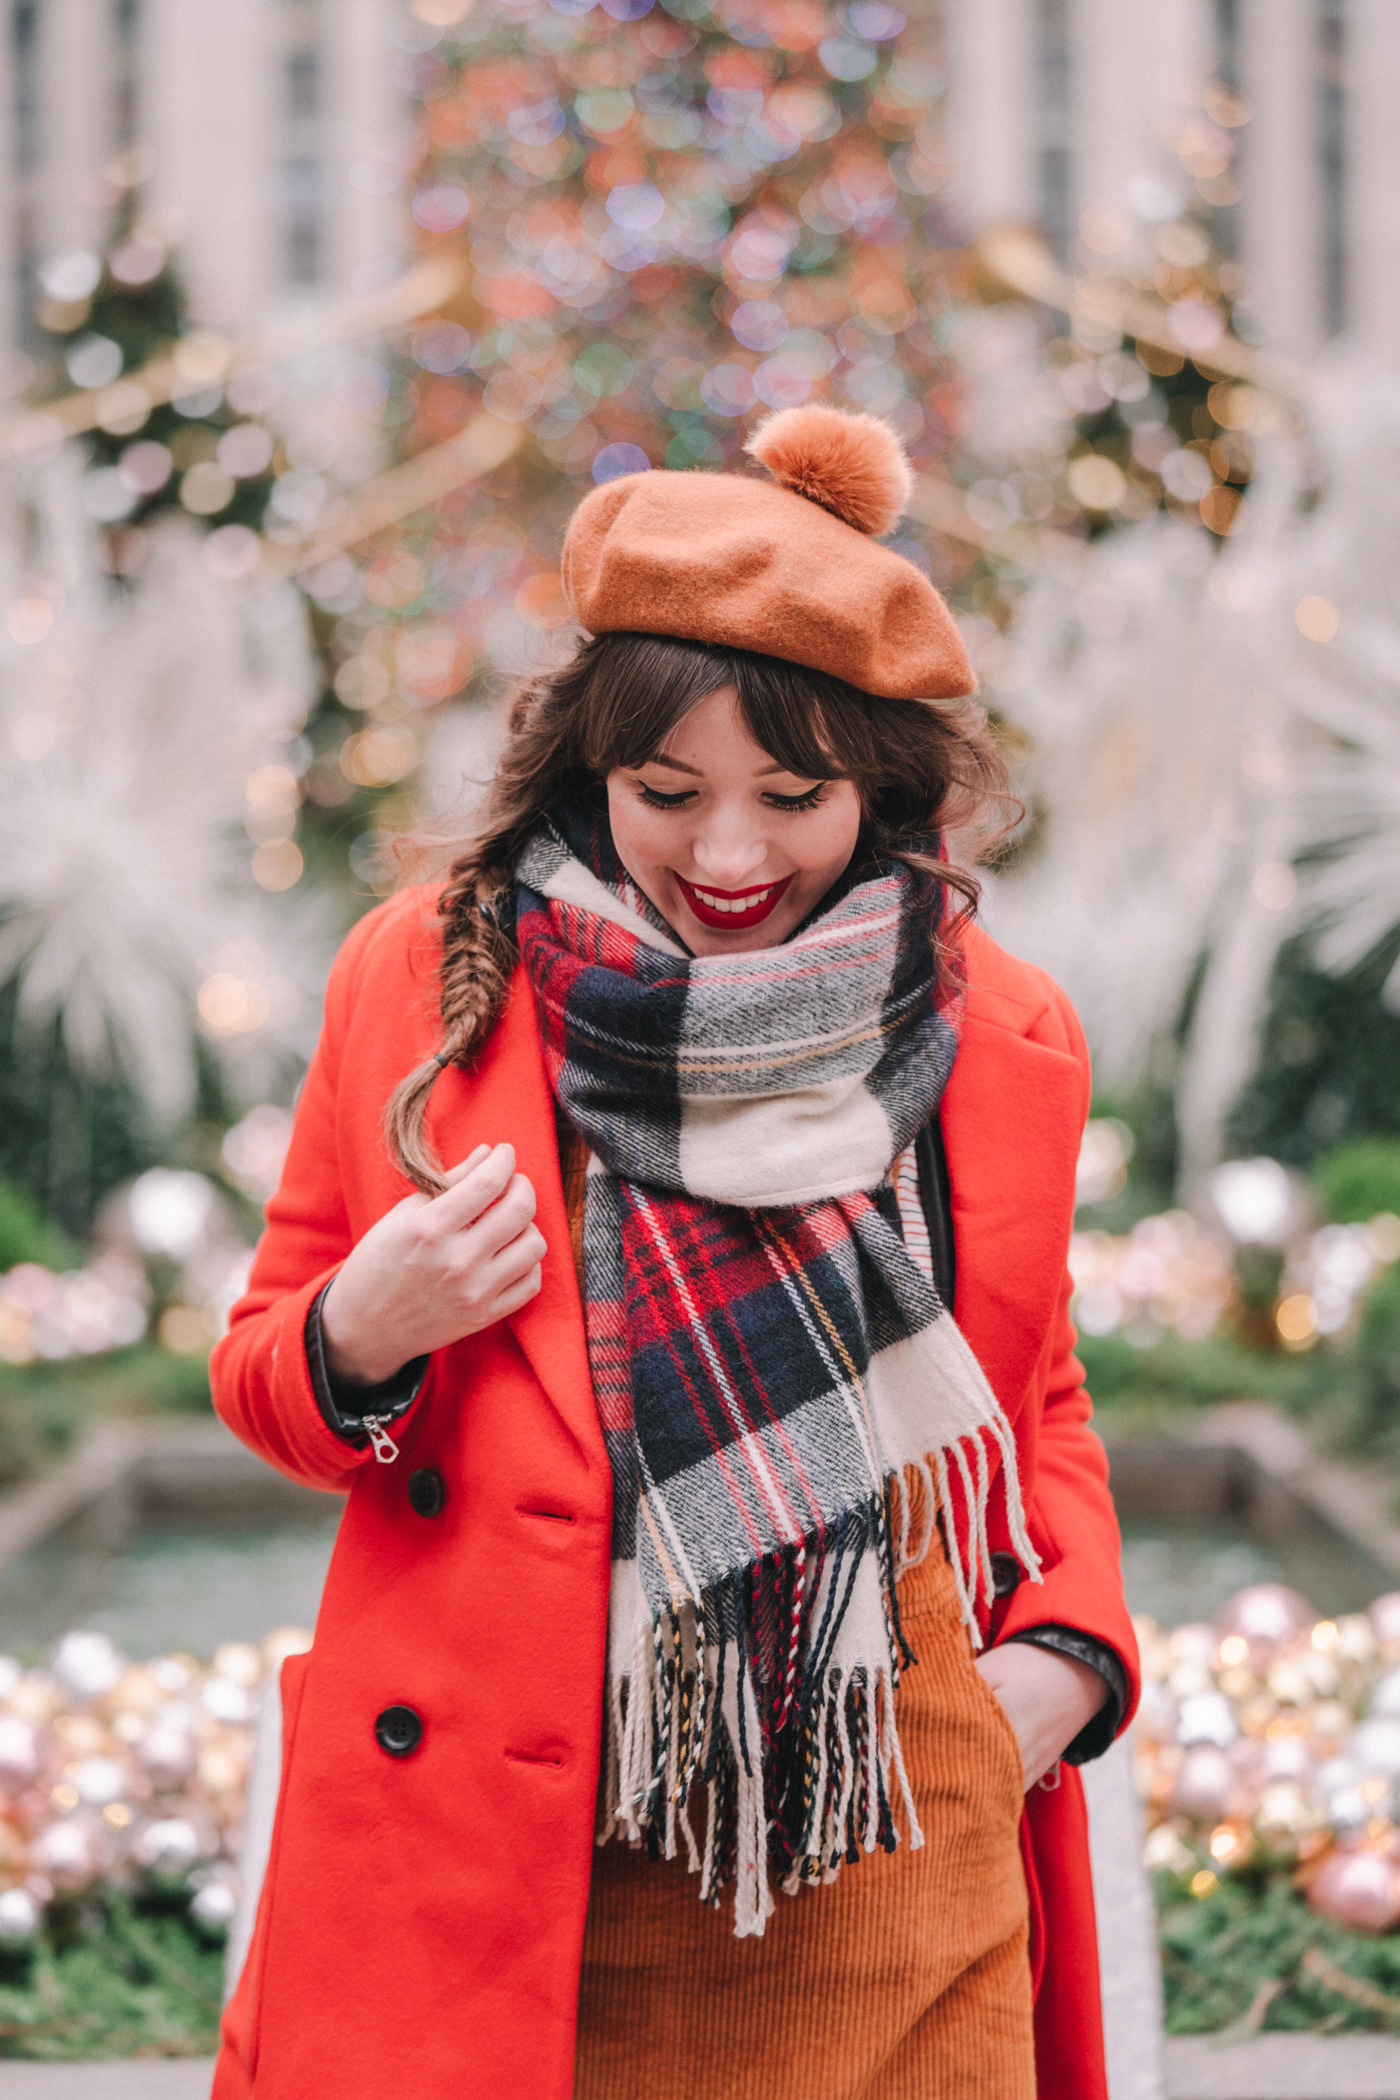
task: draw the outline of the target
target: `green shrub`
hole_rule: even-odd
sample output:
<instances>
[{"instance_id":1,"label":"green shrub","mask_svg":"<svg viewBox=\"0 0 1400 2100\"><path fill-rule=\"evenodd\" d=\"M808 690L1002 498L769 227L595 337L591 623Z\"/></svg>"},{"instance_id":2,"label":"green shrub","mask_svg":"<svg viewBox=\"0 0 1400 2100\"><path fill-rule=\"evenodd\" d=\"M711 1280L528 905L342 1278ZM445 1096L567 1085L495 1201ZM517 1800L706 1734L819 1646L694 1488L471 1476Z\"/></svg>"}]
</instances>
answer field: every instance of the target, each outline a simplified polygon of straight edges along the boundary
<instances>
[{"instance_id":1,"label":"green shrub","mask_svg":"<svg viewBox=\"0 0 1400 2100\"><path fill-rule=\"evenodd\" d=\"M1361 1404L1361 1426L1367 1441L1394 1450L1400 1438L1400 1264L1385 1268L1366 1294L1360 1327L1352 1350L1353 1374Z\"/></svg>"},{"instance_id":2,"label":"green shrub","mask_svg":"<svg viewBox=\"0 0 1400 2100\"><path fill-rule=\"evenodd\" d=\"M64 1235L49 1224L40 1206L28 1191L0 1177L0 1273L24 1262L34 1262L56 1269L72 1266L78 1258L77 1251Z\"/></svg>"},{"instance_id":3,"label":"green shrub","mask_svg":"<svg viewBox=\"0 0 1400 2100\"><path fill-rule=\"evenodd\" d=\"M1168 1331L1148 1347L1137 1347L1124 1334L1081 1335L1076 1350L1086 1369L1086 1384L1097 1406L1160 1409L1199 1407L1235 1398L1267 1399L1291 1407L1307 1397L1306 1388L1312 1383L1311 1368L1298 1360L1261 1353L1226 1335L1190 1342Z\"/></svg>"},{"instance_id":4,"label":"green shrub","mask_svg":"<svg viewBox=\"0 0 1400 2100\"><path fill-rule=\"evenodd\" d=\"M1382 1211L1400 1215L1400 1138L1375 1136L1356 1140L1339 1146L1319 1160L1313 1168L1312 1179L1329 1218L1335 1223L1364 1223Z\"/></svg>"},{"instance_id":5,"label":"green shrub","mask_svg":"<svg viewBox=\"0 0 1400 2100\"><path fill-rule=\"evenodd\" d=\"M1177 2035L1231 2030L1237 2040L1260 2028L1266 2032L1395 2032L1400 2019L1400 1941L1393 1935L1374 1938L1351 1932L1311 1911L1286 1878L1226 1880L1204 1900L1196 1900L1174 1876L1157 1874L1166 2032ZM1388 2014L1361 1999L1369 1991L1395 2006Z\"/></svg>"},{"instance_id":6,"label":"green shrub","mask_svg":"<svg viewBox=\"0 0 1400 2100\"><path fill-rule=\"evenodd\" d=\"M114 1898L50 1921L35 1953L0 1955L0 2059L64 2061L142 2056L203 2056L216 2050L223 1968L222 1950L194 1929L180 1905Z\"/></svg>"}]
</instances>

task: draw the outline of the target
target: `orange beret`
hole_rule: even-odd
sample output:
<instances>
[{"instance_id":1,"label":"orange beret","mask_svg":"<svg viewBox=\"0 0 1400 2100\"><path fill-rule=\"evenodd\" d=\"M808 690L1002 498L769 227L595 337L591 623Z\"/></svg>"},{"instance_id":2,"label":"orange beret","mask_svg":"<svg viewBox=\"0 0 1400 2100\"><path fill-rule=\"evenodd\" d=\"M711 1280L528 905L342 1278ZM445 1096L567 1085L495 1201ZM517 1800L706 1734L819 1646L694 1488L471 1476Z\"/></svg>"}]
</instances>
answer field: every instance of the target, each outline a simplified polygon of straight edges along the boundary
<instances>
[{"instance_id":1,"label":"orange beret","mask_svg":"<svg viewBox=\"0 0 1400 2100\"><path fill-rule=\"evenodd\" d=\"M644 472L615 478L584 497L570 522L562 556L562 587L581 625L590 633L648 632L759 652L830 673L871 694L908 699L947 699L975 691L976 682L961 636L944 600L917 568L871 536L891 529L908 499L912 479L901 445L879 419L815 405L779 412L760 427L746 447L775 476L771 481L701 470Z\"/></svg>"}]
</instances>

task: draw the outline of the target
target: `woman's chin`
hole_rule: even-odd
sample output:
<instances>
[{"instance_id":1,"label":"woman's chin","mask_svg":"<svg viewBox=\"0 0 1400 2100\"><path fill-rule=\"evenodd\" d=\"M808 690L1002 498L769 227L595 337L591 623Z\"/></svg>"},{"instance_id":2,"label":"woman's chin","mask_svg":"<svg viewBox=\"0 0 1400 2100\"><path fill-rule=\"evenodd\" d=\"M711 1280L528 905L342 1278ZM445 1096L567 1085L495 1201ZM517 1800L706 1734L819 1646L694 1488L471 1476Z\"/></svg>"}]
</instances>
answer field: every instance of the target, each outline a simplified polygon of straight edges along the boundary
<instances>
[{"instance_id":1,"label":"woman's chin","mask_svg":"<svg viewBox=\"0 0 1400 2100\"><path fill-rule=\"evenodd\" d=\"M694 955L701 958L711 958L750 953L780 945L796 927L798 920L790 908L781 908L769 919L731 933L701 924L687 908L682 906L672 923Z\"/></svg>"}]
</instances>

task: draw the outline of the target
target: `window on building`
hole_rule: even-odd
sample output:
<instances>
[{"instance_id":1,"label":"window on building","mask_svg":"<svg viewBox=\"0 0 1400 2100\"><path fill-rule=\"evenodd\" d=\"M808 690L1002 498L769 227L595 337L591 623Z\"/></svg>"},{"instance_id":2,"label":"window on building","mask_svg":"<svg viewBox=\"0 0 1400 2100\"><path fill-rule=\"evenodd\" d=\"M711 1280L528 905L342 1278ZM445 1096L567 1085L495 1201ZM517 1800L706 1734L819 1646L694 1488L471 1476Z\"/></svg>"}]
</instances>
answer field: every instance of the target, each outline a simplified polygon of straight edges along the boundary
<instances>
[{"instance_id":1,"label":"window on building","mask_svg":"<svg viewBox=\"0 0 1400 2100\"><path fill-rule=\"evenodd\" d=\"M139 97L141 42L141 0L114 0L113 13L115 58L116 62L113 98L113 135L119 149L131 146L139 134Z\"/></svg>"},{"instance_id":2,"label":"window on building","mask_svg":"<svg viewBox=\"0 0 1400 2100\"><path fill-rule=\"evenodd\" d=\"M1216 54L1215 65L1216 77L1233 94L1240 94L1240 0L1214 0L1214 14Z\"/></svg>"},{"instance_id":3,"label":"window on building","mask_svg":"<svg viewBox=\"0 0 1400 2100\"><path fill-rule=\"evenodd\" d=\"M1068 0L1036 0L1037 113L1039 136L1039 179L1041 218L1049 242L1062 259L1068 256L1072 223L1070 70L1071 54Z\"/></svg>"},{"instance_id":4,"label":"window on building","mask_svg":"<svg viewBox=\"0 0 1400 2100\"><path fill-rule=\"evenodd\" d=\"M12 216L12 234L16 276L17 330L20 340L31 347L36 337L37 264L34 195L39 149L39 112L37 66L37 0L17 0L9 15L12 102L0 132L0 148L9 160L9 167L0 166L0 197Z\"/></svg>"},{"instance_id":5,"label":"window on building","mask_svg":"<svg viewBox=\"0 0 1400 2100\"><path fill-rule=\"evenodd\" d=\"M1321 219L1322 307L1328 334L1337 335L1347 323L1346 172L1345 149L1346 101L1345 0L1317 0L1318 54L1318 136Z\"/></svg>"},{"instance_id":6,"label":"window on building","mask_svg":"<svg viewBox=\"0 0 1400 2100\"><path fill-rule=\"evenodd\" d=\"M323 266L324 171L323 167L321 47L322 13L318 0L284 0L287 32L284 81L287 148L283 169L283 199L285 219L287 276L292 285L309 286L320 282Z\"/></svg>"}]
</instances>

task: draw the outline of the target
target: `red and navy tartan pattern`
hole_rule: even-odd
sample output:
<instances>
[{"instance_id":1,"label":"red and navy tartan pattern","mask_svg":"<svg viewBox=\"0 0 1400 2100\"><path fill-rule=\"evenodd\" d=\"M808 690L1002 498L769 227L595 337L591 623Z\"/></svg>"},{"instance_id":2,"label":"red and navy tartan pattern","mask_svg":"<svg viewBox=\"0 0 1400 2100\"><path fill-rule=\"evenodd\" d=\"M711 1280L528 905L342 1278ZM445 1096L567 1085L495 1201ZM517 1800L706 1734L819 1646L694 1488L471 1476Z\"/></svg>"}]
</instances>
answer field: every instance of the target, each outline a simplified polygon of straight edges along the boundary
<instances>
[{"instance_id":1,"label":"red and navy tartan pattern","mask_svg":"<svg viewBox=\"0 0 1400 2100\"><path fill-rule=\"evenodd\" d=\"M761 1762L771 1867L817 1875L831 1864L804 1851L805 1833L831 1826L832 1799L845 1801L846 1848L895 1841L880 1761L857 1751L877 1720L875 1693L858 1670L833 1700L831 1660L861 1562L876 1558L887 1623L881 1681L895 1681L904 1651L895 1620L889 1471L868 1400L871 1359L945 1318L933 1286L906 1253L888 1167L935 1109L957 1048L952 1016L939 1002L930 933L942 905L940 886L895 862L844 892L787 946L727 962L687 957L617 864L604 819L569 810L521 856L517 894L517 939L539 1003L549 1076L564 1110L591 1148L582 1242L589 1361L614 1480L614 1565L635 1561L656 1636L656 1741L675 1743L675 1702L690 1733L671 1786L704 1776L722 1803L711 1894L737 1841L732 1819L739 1772ZM698 1103L809 1091L852 1076L883 1117L889 1140L865 1187L797 1204L720 1203L684 1186L682 1153L703 1160L686 1126ZM687 1606L716 1673L709 1703L723 1706L726 1670L756 1695L734 1701L738 1731L704 1724L705 1668L680 1638ZM548 893L571 860L586 867L630 914L630 925ZM658 1844L668 1777L660 1752L638 1820ZM821 1174L821 1124L812 1124L807 1169Z\"/></svg>"}]
</instances>

